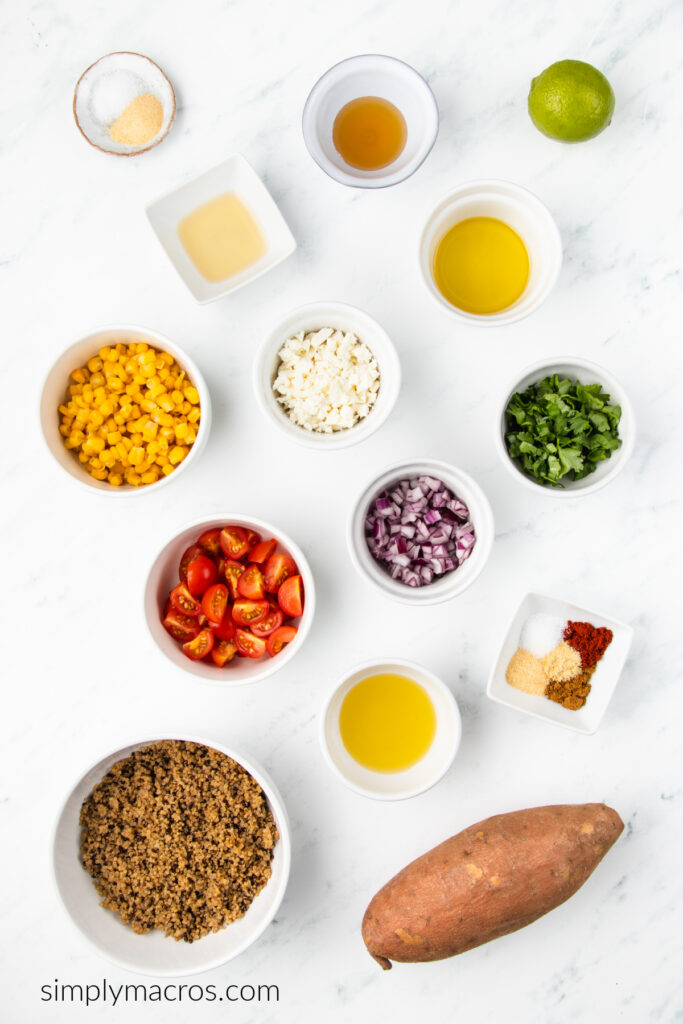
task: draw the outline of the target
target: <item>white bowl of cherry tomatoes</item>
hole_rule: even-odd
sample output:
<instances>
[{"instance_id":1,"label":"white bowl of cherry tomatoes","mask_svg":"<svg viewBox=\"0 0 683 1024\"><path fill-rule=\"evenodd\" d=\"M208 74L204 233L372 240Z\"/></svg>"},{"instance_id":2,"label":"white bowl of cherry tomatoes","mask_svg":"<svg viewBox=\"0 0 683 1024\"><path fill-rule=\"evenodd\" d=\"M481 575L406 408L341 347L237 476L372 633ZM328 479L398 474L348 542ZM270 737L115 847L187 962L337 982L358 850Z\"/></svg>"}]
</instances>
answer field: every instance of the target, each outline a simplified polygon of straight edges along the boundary
<instances>
[{"instance_id":1,"label":"white bowl of cherry tomatoes","mask_svg":"<svg viewBox=\"0 0 683 1024\"><path fill-rule=\"evenodd\" d=\"M229 514L193 521L160 550L149 572L144 598L145 617L151 634L158 647L177 666L207 681L221 685L243 684L265 678L282 668L300 649L311 626L315 605L313 578L306 557L295 542L265 521L236 514Z\"/></svg>"}]
</instances>

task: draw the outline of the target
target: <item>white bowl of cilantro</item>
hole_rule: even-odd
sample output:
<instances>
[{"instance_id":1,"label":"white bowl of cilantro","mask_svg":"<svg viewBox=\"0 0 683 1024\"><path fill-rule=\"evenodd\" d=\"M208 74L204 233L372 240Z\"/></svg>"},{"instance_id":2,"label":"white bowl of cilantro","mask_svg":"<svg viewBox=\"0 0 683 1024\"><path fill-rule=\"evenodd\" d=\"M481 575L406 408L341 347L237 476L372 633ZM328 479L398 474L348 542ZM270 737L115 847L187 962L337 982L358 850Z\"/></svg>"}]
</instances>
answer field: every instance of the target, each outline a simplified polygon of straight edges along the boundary
<instances>
[{"instance_id":1,"label":"white bowl of cilantro","mask_svg":"<svg viewBox=\"0 0 683 1024\"><path fill-rule=\"evenodd\" d=\"M544 359L528 367L505 392L496 429L496 445L505 467L521 482L535 491L542 489L557 497L571 498L594 492L607 484L619 473L632 453L635 436L635 422L630 402L620 383L604 368L587 360L571 357L559 357L553 360Z\"/></svg>"}]
</instances>

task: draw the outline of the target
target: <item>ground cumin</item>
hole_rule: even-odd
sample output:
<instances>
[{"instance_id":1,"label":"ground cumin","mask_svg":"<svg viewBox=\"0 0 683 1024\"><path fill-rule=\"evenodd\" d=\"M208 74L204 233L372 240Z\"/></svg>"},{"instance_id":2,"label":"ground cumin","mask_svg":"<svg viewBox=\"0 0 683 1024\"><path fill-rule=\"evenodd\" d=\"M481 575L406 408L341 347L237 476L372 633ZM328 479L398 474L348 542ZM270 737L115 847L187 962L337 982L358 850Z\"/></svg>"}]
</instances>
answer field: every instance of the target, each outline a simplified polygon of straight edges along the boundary
<instances>
[{"instance_id":1,"label":"ground cumin","mask_svg":"<svg viewBox=\"0 0 683 1024\"><path fill-rule=\"evenodd\" d=\"M115 912L137 933L158 929L178 940L193 941L242 917L270 877L273 848L280 835L261 787L244 768L220 752L197 743L169 740L143 747L115 764L84 802L80 812L82 861L102 898L102 906Z\"/></svg>"},{"instance_id":2,"label":"ground cumin","mask_svg":"<svg viewBox=\"0 0 683 1024\"><path fill-rule=\"evenodd\" d=\"M591 666L567 681L554 681L549 683L545 692L545 696L571 710L577 710L584 706L591 689L590 679L595 672L596 666Z\"/></svg>"}]
</instances>

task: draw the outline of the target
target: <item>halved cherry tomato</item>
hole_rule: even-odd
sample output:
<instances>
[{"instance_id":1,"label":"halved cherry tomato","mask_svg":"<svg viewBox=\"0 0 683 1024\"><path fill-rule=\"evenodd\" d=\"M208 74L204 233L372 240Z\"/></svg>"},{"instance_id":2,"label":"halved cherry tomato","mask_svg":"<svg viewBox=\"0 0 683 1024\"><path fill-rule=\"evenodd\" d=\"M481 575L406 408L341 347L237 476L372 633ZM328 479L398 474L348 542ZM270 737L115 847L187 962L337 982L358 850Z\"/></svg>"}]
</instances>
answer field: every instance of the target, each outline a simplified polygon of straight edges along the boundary
<instances>
[{"instance_id":1,"label":"halved cherry tomato","mask_svg":"<svg viewBox=\"0 0 683 1024\"><path fill-rule=\"evenodd\" d=\"M210 586L205 592L202 598L201 609L206 616L211 627L217 626L222 620L225 614L228 602L228 588L223 584L217 583Z\"/></svg>"},{"instance_id":2,"label":"halved cherry tomato","mask_svg":"<svg viewBox=\"0 0 683 1024\"><path fill-rule=\"evenodd\" d=\"M234 640L230 639L216 639L210 653L212 659L217 666L222 667L228 662L232 660L237 652L237 646Z\"/></svg>"},{"instance_id":3,"label":"halved cherry tomato","mask_svg":"<svg viewBox=\"0 0 683 1024\"><path fill-rule=\"evenodd\" d=\"M235 635L235 624L231 614L231 609L228 607L222 620L219 625L211 627L214 635L217 640L232 640Z\"/></svg>"},{"instance_id":4,"label":"halved cherry tomato","mask_svg":"<svg viewBox=\"0 0 683 1024\"><path fill-rule=\"evenodd\" d=\"M297 566L293 559L283 554L272 554L268 559L265 566L264 574L266 591L270 593L277 593L284 580L297 573Z\"/></svg>"},{"instance_id":5,"label":"halved cherry tomato","mask_svg":"<svg viewBox=\"0 0 683 1024\"><path fill-rule=\"evenodd\" d=\"M253 601L244 599L238 599L234 604L232 610L232 618L238 625L249 626L264 619L270 610L270 603L266 600Z\"/></svg>"},{"instance_id":6,"label":"halved cherry tomato","mask_svg":"<svg viewBox=\"0 0 683 1024\"><path fill-rule=\"evenodd\" d=\"M218 575L219 580L225 577L225 570L226 560L221 551L221 553L213 558L217 567Z\"/></svg>"},{"instance_id":7,"label":"halved cherry tomato","mask_svg":"<svg viewBox=\"0 0 683 1024\"><path fill-rule=\"evenodd\" d=\"M215 563L206 554L202 553L192 560L187 567L187 586L190 592L194 596L201 596L206 590L211 585L217 580L217 569Z\"/></svg>"},{"instance_id":8,"label":"halved cherry tomato","mask_svg":"<svg viewBox=\"0 0 683 1024\"><path fill-rule=\"evenodd\" d=\"M283 624L283 613L276 605L270 604L270 610L264 619L257 622L252 622L250 627L255 634L263 637L267 636Z\"/></svg>"},{"instance_id":9,"label":"halved cherry tomato","mask_svg":"<svg viewBox=\"0 0 683 1024\"><path fill-rule=\"evenodd\" d=\"M292 641L297 633L296 627L285 625L277 629L268 636L266 646L269 656L274 657L281 651L282 647Z\"/></svg>"},{"instance_id":10,"label":"halved cherry tomato","mask_svg":"<svg viewBox=\"0 0 683 1024\"><path fill-rule=\"evenodd\" d=\"M238 628L236 631L235 642L239 653L249 658L259 658L266 652L266 641L263 639L254 635L248 630Z\"/></svg>"},{"instance_id":11,"label":"halved cherry tomato","mask_svg":"<svg viewBox=\"0 0 683 1024\"><path fill-rule=\"evenodd\" d=\"M216 528L208 530L201 534L197 541L197 545L209 553L213 556L217 556L221 555L222 551L220 543L220 528Z\"/></svg>"},{"instance_id":12,"label":"halved cherry tomato","mask_svg":"<svg viewBox=\"0 0 683 1024\"><path fill-rule=\"evenodd\" d=\"M187 586L183 583L179 583L170 593L169 597L172 605L176 610L187 616L194 617L198 616L201 610L201 605L193 596L190 592Z\"/></svg>"},{"instance_id":13,"label":"halved cherry tomato","mask_svg":"<svg viewBox=\"0 0 683 1024\"><path fill-rule=\"evenodd\" d=\"M249 561L253 563L262 564L266 562L275 549L277 543L275 539L271 539L266 541L259 541L249 552Z\"/></svg>"},{"instance_id":14,"label":"halved cherry tomato","mask_svg":"<svg viewBox=\"0 0 683 1024\"><path fill-rule=\"evenodd\" d=\"M226 559L225 562L223 572L230 595L231 599L234 600L239 596L237 587L239 578L245 570L245 566L241 563L231 559Z\"/></svg>"},{"instance_id":15,"label":"halved cherry tomato","mask_svg":"<svg viewBox=\"0 0 683 1024\"><path fill-rule=\"evenodd\" d=\"M183 553L179 567L179 577L182 582L187 582L187 569L190 562L200 555L205 554L205 551L198 544L193 544Z\"/></svg>"},{"instance_id":16,"label":"halved cherry tomato","mask_svg":"<svg viewBox=\"0 0 683 1024\"><path fill-rule=\"evenodd\" d=\"M302 615L303 609L303 583L301 575L298 575L287 578L278 591L278 603L286 615L296 618Z\"/></svg>"},{"instance_id":17,"label":"halved cherry tomato","mask_svg":"<svg viewBox=\"0 0 683 1024\"><path fill-rule=\"evenodd\" d=\"M249 528L244 528L247 535L247 541L250 548L254 547L257 544L261 542L261 537L259 533Z\"/></svg>"},{"instance_id":18,"label":"halved cherry tomato","mask_svg":"<svg viewBox=\"0 0 683 1024\"><path fill-rule=\"evenodd\" d=\"M240 576L237 582L237 589L240 596L253 600L259 600L263 599L265 595L263 575L257 565L248 565Z\"/></svg>"},{"instance_id":19,"label":"halved cherry tomato","mask_svg":"<svg viewBox=\"0 0 683 1024\"><path fill-rule=\"evenodd\" d=\"M211 651L214 644L214 637L212 632L208 629L202 629L195 638L183 644L182 649L184 654L190 659L196 661L202 659Z\"/></svg>"},{"instance_id":20,"label":"halved cherry tomato","mask_svg":"<svg viewBox=\"0 0 683 1024\"><path fill-rule=\"evenodd\" d=\"M200 633L200 627L197 619L184 615L175 608L169 602L162 624L169 634L177 641L184 643L193 639Z\"/></svg>"},{"instance_id":21,"label":"halved cherry tomato","mask_svg":"<svg viewBox=\"0 0 683 1024\"><path fill-rule=\"evenodd\" d=\"M220 532L220 544L223 551L227 558L236 560L242 558L247 552L249 547L247 531L238 526L227 526Z\"/></svg>"}]
</instances>

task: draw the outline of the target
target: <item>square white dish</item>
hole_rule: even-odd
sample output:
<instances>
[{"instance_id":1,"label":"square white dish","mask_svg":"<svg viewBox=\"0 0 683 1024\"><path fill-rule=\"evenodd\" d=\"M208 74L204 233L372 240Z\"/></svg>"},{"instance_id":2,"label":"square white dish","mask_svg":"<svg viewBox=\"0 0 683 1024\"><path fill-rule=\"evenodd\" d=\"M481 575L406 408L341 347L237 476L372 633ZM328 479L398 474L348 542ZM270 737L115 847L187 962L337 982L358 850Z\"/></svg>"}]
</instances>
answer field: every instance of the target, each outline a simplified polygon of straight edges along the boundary
<instances>
[{"instance_id":1,"label":"square white dish","mask_svg":"<svg viewBox=\"0 0 683 1024\"><path fill-rule=\"evenodd\" d=\"M236 154L217 166L152 203L146 209L146 215L166 254L195 299L201 303L207 303L226 295L259 277L282 261L296 249L296 242L274 200L252 167L242 155ZM242 200L260 227L266 242L266 251L261 258L237 274L218 282L207 281L193 264L179 237L178 227L183 218L208 201L222 194L233 192Z\"/></svg>"},{"instance_id":2,"label":"square white dish","mask_svg":"<svg viewBox=\"0 0 683 1024\"><path fill-rule=\"evenodd\" d=\"M487 684L487 696L493 701L575 731L587 734L593 734L599 726L612 696L628 656L633 634L632 627L598 613L562 600L531 592L525 596L513 617L495 661ZM583 707L577 710L570 710L544 696L534 696L520 691L506 682L505 673L510 660L518 646L522 628L528 617L539 612L555 615L563 619L588 622L597 627L606 627L613 631L613 639L598 664L591 680L591 690Z\"/></svg>"}]
</instances>

